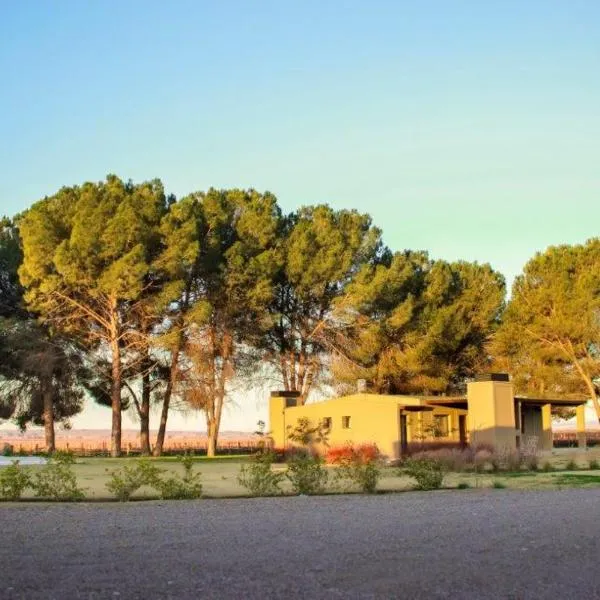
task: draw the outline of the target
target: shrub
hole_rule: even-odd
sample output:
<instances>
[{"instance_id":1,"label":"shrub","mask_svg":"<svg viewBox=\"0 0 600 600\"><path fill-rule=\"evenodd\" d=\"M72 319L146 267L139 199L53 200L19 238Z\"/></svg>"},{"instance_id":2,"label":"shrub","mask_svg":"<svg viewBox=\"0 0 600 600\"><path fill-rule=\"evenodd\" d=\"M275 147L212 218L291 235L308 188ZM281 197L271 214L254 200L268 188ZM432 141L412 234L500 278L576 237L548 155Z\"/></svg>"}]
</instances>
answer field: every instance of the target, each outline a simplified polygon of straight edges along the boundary
<instances>
[{"instance_id":1,"label":"shrub","mask_svg":"<svg viewBox=\"0 0 600 600\"><path fill-rule=\"evenodd\" d=\"M162 480L157 473L154 477L154 482L150 481L150 484L158 488L163 499L196 499L201 497L202 493L202 485L200 482L201 473L193 471L194 461L192 456L186 455L178 459L182 464L184 471L183 476L171 476Z\"/></svg>"},{"instance_id":2,"label":"shrub","mask_svg":"<svg viewBox=\"0 0 600 600\"><path fill-rule=\"evenodd\" d=\"M348 480L365 493L375 493L378 481L381 475L381 471L379 467L379 453L377 447L373 444L367 444L355 447L348 445L340 449L328 458L339 466L335 475L340 480Z\"/></svg>"},{"instance_id":3,"label":"shrub","mask_svg":"<svg viewBox=\"0 0 600 600\"><path fill-rule=\"evenodd\" d=\"M346 444L342 446L335 446L328 449L325 458L325 462L329 464L342 464L346 462L361 462L364 464L374 461L380 458L380 454L376 444L367 444L358 445Z\"/></svg>"},{"instance_id":4,"label":"shrub","mask_svg":"<svg viewBox=\"0 0 600 600\"><path fill-rule=\"evenodd\" d=\"M36 473L33 478L32 484L36 497L47 498L60 501L78 501L84 499L84 490L78 487L75 473L73 467L75 460L72 454L63 452L57 452L47 461L49 462Z\"/></svg>"},{"instance_id":5,"label":"shrub","mask_svg":"<svg viewBox=\"0 0 600 600\"><path fill-rule=\"evenodd\" d=\"M445 474L446 466L442 461L426 457L414 457L406 460L402 472L416 479L416 484L415 488L421 490L432 490L441 488Z\"/></svg>"},{"instance_id":6,"label":"shrub","mask_svg":"<svg viewBox=\"0 0 600 600\"><path fill-rule=\"evenodd\" d=\"M471 487L471 485L467 482L461 482L457 485L457 489L463 490L466 489L470 489Z\"/></svg>"},{"instance_id":7,"label":"shrub","mask_svg":"<svg viewBox=\"0 0 600 600\"><path fill-rule=\"evenodd\" d=\"M160 478L161 470L148 459L142 459L131 465L126 465L120 469L110 472L110 479L106 484L107 490L115 495L118 500L123 501L128 501L133 494L142 486L147 485L158 487Z\"/></svg>"},{"instance_id":8,"label":"shrub","mask_svg":"<svg viewBox=\"0 0 600 600\"><path fill-rule=\"evenodd\" d=\"M242 465L238 477L238 482L249 491L252 496L269 496L281 494L280 485L284 477L284 473L277 473L272 470L271 465L276 461L276 455L274 452L266 451L255 455L250 463Z\"/></svg>"},{"instance_id":9,"label":"shrub","mask_svg":"<svg viewBox=\"0 0 600 600\"><path fill-rule=\"evenodd\" d=\"M31 479L30 474L19 465L19 461L15 460L8 466L0 469L0 496L2 499L15 501L20 499L24 490L31 484Z\"/></svg>"},{"instance_id":10,"label":"shrub","mask_svg":"<svg viewBox=\"0 0 600 600\"><path fill-rule=\"evenodd\" d=\"M506 487L506 486L503 482L495 480L492 484L492 488L495 489L505 489Z\"/></svg>"},{"instance_id":11,"label":"shrub","mask_svg":"<svg viewBox=\"0 0 600 600\"><path fill-rule=\"evenodd\" d=\"M569 471L578 470L578 466L576 462L572 459L570 459L565 466L565 469Z\"/></svg>"},{"instance_id":12,"label":"shrub","mask_svg":"<svg viewBox=\"0 0 600 600\"><path fill-rule=\"evenodd\" d=\"M406 455L410 457L415 454L420 454L424 452L433 452L441 450L461 450L465 448L464 444L460 442L446 441L436 440L438 441L413 441L408 443L406 447Z\"/></svg>"},{"instance_id":13,"label":"shrub","mask_svg":"<svg viewBox=\"0 0 600 600\"><path fill-rule=\"evenodd\" d=\"M541 469L543 472L551 472L555 470L554 466L548 461L545 461L542 466Z\"/></svg>"},{"instance_id":14,"label":"shrub","mask_svg":"<svg viewBox=\"0 0 600 600\"><path fill-rule=\"evenodd\" d=\"M295 493L302 495L320 494L324 491L328 478L328 474L320 457L311 455L306 453L299 453L288 461L288 468L285 475L290 482Z\"/></svg>"},{"instance_id":15,"label":"shrub","mask_svg":"<svg viewBox=\"0 0 600 600\"><path fill-rule=\"evenodd\" d=\"M600 469L600 465L598 461L595 459L591 459L589 462L588 466L589 470L596 470Z\"/></svg>"},{"instance_id":16,"label":"shrub","mask_svg":"<svg viewBox=\"0 0 600 600\"><path fill-rule=\"evenodd\" d=\"M533 471L538 470L539 462L539 458L537 454L531 453L533 454L527 454L523 457L523 461L524 465L528 470Z\"/></svg>"},{"instance_id":17,"label":"shrub","mask_svg":"<svg viewBox=\"0 0 600 600\"><path fill-rule=\"evenodd\" d=\"M10 457L14 455L14 446L9 443L5 442L3 446L2 455L6 457Z\"/></svg>"}]
</instances>

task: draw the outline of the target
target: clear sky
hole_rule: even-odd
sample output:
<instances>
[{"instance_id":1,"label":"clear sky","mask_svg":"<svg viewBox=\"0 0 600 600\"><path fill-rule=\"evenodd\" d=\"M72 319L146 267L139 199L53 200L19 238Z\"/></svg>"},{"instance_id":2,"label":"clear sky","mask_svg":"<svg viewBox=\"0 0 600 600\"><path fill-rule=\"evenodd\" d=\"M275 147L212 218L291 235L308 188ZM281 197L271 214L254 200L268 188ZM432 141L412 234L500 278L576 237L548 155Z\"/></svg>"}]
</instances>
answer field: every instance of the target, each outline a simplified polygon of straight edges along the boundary
<instances>
[{"instance_id":1,"label":"clear sky","mask_svg":"<svg viewBox=\"0 0 600 600\"><path fill-rule=\"evenodd\" d=\"M6 0L0 4L0 200L2 213L13 214L64 185L102 179L109 172L137 181L157 177L177 196L206 187L250 187L275 192L285 210L320 201L370 212L391 248L428 249L434 257L487 261L511 280L533 253L551 244L580 242L600 234L600 1L370 0L227 1L77 0ZM257 411L232 411L223 426L230 429L257 422ZM99 408L81 418L88 426Z\"/></svg>"}]
</instances>

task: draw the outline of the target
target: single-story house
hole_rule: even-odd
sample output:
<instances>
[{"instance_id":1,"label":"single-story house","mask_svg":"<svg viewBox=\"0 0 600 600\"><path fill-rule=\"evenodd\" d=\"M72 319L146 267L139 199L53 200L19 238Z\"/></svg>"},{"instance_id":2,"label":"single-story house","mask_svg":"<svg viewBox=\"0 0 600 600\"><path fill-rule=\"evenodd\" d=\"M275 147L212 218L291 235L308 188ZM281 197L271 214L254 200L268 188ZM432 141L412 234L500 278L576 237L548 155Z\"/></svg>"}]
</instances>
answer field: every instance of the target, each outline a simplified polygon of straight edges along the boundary
<instances>
[{"instance_id":1,"label":"single-story house","mask_svg":"<svg viewBox=\"0 0 600 600\"><path fill-rule=\"evenodd\" d=\"M575 409L577 418L578 445L585 447L585 399L516 397L508 374L493 373L479 376L475 381L468 383L466 396L412 396L359 393L298 406L298 394L294 392L272 392L270 400L270 433L274 446L282 448L290 445L288 433L304 417L314 426L321 424L326 429L328 446L351 444L375 443L383 454L390 458L399 458L411 442L428 441L463 443L485 443L508 450L513 450L526 444L534 445L540 450L552 450L552 432L551 423L553 407L570 407Z\"/></svg>"}]
</instances>

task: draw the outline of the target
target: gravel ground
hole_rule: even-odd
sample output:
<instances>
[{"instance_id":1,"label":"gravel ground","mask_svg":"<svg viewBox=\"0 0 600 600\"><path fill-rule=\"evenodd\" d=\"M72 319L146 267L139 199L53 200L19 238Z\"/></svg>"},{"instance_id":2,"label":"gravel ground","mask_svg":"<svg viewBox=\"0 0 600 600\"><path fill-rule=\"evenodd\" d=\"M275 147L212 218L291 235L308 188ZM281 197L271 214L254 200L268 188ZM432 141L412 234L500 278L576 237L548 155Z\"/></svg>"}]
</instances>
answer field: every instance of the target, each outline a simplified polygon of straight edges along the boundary
<instances>
[{"instance_id":1,"label":"gravel ground","mask_svg":"<svg viewBox=\"0 0 600 600\"><path fill-rule=\"evenodd\" d=\"M516 598L600 598L600 576L598 570L600 489L532 492L501 490L394 494L371 497L345 496L157 502L118 504L6 504L0 506L0 598L88 599L221 598Z\"/></svg>"}]
</instances>

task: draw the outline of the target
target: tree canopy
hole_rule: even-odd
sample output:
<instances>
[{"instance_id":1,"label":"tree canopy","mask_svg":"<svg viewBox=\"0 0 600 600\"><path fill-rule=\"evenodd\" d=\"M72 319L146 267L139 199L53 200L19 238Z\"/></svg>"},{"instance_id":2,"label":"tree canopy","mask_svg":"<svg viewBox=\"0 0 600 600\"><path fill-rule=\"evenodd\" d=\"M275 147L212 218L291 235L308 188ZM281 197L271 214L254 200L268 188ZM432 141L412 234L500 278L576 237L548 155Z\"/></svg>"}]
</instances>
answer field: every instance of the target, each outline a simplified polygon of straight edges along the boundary
<instances>
[{"instance_id":1,"label":"tree canopy","mask_svg":"<svg viewBox=\"0 0 600 600\"><path fill-rule=\"evenodd\" d=\"M257 372L273 374L281 388L298 392L304 403L320 383L331 383L339 392L355 389L358 378L379 393L440 394L459 392L476 372L496 365L511 372L520 393L585 395L593 398L600 417L598 398L600 371L600 241L552 248L535 256L516 280L506 308L504 277L487 264L434 260L424 251L390 252L368 214L323 205L305 206L284 216L274 194L248 189L208 189L177 198L167 195L159 179L135 184L110 175L104 181L63 188L37 202L12 221L4 218L0 224L0 417L46 425L48 445L53 446L54 419L66 421L81 409L84 392L112 408L112 455L120 454L122 411L131 406L139 420L142 453L161 454L172 398L205 413L210 453L215 453L223 408L236 383ZM161 403L159 430L153 450L150 438L150 403Z\"/></svg>"}]
</instances>

